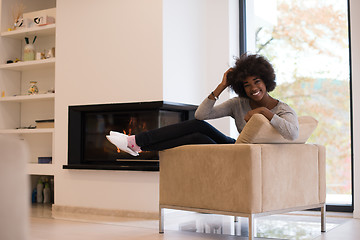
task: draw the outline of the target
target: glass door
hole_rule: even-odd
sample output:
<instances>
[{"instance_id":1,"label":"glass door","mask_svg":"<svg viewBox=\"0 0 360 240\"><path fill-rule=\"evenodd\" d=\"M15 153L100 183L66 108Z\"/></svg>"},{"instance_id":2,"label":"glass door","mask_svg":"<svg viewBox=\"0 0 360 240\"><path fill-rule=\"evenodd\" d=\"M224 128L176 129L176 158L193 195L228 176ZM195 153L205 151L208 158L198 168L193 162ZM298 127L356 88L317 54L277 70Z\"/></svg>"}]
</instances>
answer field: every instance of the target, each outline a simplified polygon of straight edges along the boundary
<instances>
[{"instance_id":1,"label":"glass door","mask_svg":"<svg viewBox=\"0 0 360 240\"><path fill-rule=\"evenodd\" d=\"M352 156L351 146L350 73L348 23L348 0L247 0L239 3L245 3L246 7L244 12L246 25L246 51L254 53L258 53L267 57L274 65L277 75L277 88L270 95L287 103L294 108L298 115L310 115L316 118L320 123L308 142L325 145L327 153L327 205L344 206L346 210L352 211L352 181L351 174Z\"/></svg>"}]
</instances>

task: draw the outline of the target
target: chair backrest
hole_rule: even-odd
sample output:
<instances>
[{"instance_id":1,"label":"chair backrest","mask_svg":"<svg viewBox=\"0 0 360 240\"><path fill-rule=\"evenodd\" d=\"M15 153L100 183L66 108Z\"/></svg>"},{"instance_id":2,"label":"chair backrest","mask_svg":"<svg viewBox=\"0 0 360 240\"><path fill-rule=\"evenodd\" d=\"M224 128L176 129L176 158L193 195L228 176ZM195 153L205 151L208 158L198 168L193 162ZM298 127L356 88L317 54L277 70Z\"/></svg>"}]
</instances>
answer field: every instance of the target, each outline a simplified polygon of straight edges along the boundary
<instances>
[{"instance_id":1,"label":"chair backrest","mask_svg":"<svg viewBox=\"0 0 360 240\"><path fill-rule=\"evenodd\" d=\"M294 140L288 140L282 137L278 131L272 126L267 118L261 114L254 114L251 118L247 123L237 139L236 143L240 143L242 144L247 143L251 144L262 143L260 144L269 143L305 143L311 135L318 125L318 121L314 118L310 116L302 116L298 117L299 125L299 137Z\"/></svg>"}]
</instances>

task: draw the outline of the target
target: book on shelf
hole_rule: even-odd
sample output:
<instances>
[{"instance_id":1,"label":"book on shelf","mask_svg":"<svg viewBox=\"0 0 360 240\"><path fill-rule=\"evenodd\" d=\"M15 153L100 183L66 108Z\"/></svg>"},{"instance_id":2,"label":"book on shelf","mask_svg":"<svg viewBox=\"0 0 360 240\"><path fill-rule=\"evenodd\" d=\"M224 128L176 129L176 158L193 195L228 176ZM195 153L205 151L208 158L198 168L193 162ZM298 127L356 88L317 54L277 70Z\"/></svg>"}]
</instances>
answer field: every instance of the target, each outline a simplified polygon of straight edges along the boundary
<instances>
[{"instance_id":1,"label":"book on shelf","mask_svg":"<svg viewBox=\"0 0 360 240\"><path fill-rule=\"evenodd\" d=\"M38 120L34 121L36 122L36 128L54 128L54 119L48 119L46 120Z\"/></svg>"}]
</instances>

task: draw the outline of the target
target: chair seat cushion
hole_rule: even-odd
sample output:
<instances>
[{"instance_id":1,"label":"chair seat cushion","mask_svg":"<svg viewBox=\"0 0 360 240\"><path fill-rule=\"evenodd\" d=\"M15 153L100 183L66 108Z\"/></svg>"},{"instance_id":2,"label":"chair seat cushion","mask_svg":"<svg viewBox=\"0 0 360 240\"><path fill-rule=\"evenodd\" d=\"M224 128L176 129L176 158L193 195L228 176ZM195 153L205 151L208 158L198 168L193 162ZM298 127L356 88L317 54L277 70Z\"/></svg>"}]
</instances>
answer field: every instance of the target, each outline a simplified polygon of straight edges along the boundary
<instances>
[{"instance_id":1,"label":"chair seat cushion","mask_svg":"<svg viewBox=\"0 0 360 240\"><path fill-rule=\"evenodd\" d=\"M252 144L261 143L305 143L311 135L314 130L316 129L318 122L316 119L310 116L302 116L298 117L299 125L299 137L295 140L288 140L282 137L278 131L271 125L269 120L265 116L261 114L254 114L251 118L247 123L237 139L236 143L254 143Z\"/></svg>"}]
</instances>

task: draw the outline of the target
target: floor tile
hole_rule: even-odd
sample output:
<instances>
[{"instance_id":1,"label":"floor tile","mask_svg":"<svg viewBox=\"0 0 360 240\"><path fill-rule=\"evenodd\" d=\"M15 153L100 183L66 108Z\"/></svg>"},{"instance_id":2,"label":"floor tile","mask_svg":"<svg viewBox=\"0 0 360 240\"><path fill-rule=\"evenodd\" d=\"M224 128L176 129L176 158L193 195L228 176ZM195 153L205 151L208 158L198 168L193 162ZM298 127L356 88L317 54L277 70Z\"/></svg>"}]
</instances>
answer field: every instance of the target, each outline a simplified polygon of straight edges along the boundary
<instances>
[{"instance_id":1,"label":"floor tile","mask_svg":"<svg viewBox=\"0 0 360 240\"><path fill-rule=\"evenodd\" d=\"M246 239L248 231L246 218L241 218L239 222L234 223L234 218L230 216L217 215L211 214L201 214L192 212L173 210L165 210L165 234L158 234L158 221L142 219L78 214L67 214L59 215L55 218L51 217L51 207L42 205L33 205L31 211L30 240L61 240L65 239L70 240L126 240L148 240L152 239L157 240L197 239L202 240L213 239L226 240L235 239L239 240ZM351 236L358 236L360 230L354 231L354 227L360 228L360 221L347 217L327 217L327 228L328 232L321 234L320 229L320 217L318 213L304 212L297 212L288 214L270 216L257 218L255 226L256 228L258 239L299 239L306 240L335 239L352 240L352 238L338 238L345 231L350 231Z\"/></svg>"}]
</instances>

